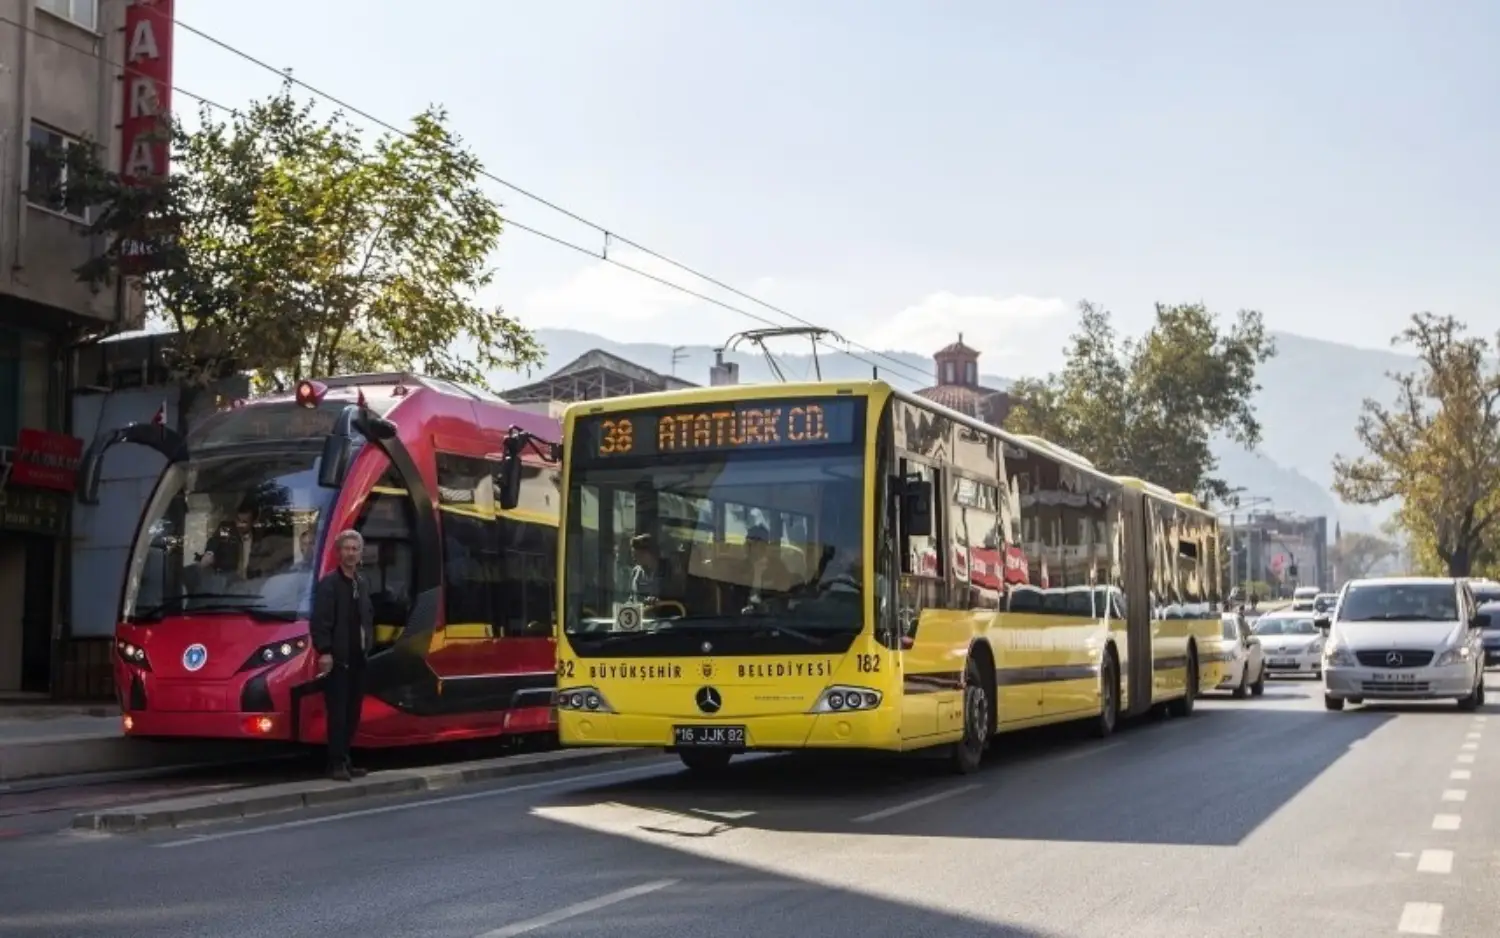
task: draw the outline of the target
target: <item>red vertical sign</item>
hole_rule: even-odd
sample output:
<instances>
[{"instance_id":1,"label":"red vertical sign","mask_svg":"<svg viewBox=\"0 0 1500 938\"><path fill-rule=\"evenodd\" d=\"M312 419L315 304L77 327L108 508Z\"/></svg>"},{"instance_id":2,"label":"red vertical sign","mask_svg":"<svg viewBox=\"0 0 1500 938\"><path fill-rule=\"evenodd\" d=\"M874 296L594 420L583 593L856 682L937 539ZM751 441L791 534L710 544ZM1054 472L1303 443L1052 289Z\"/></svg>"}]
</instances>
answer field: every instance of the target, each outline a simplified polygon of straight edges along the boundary
<instances>
[{"instance_id":1,"label":"red vertical sign","mask_svg":"<svg viewBox=\"0 0 1500 938\"><path fill-rule=\"evenodd\" d=\"M171 113L172 67L172 45L174 21L174 0L131 0L125 11L124 40L123 111L121 125L121 172L126 181L144 180L165 175L169 170L170 138L165 120Z\"/></svg>"}]
</instances>

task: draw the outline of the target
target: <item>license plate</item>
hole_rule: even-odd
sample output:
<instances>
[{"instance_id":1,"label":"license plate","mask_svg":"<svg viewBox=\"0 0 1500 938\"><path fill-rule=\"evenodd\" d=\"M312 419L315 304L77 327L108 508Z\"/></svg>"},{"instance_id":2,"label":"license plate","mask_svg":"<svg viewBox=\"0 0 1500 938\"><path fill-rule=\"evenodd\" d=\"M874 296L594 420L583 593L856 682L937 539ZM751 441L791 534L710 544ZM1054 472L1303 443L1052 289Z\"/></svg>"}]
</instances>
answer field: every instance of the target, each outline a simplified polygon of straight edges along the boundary
<instances>
[{"instance_id":1,"label":"license plate","mask_svg":"<svg viewBox=\"0 0 1500 938\"><path fill-rule=\"evenodd\" d=\"M1296 659L1278 658L1273 658L1269 665L1273 667L1282 667L1289 668L1298 666Z\"/></svg>"},{"instance_id":2,"label":"license plate","mask_svg":"<svg viewBox=\"0 0 1500 938\"><path fill-rule=\"evenodd\" d=\"M693 725L685 726L674 726L674 745L682 747L744 748L746 744L746 730L744 726Z\"/></svg>"},{"instance_id":3,"label":"license plate","mask_svg":"<svg viewBox=\"0 0 1500 938\"><path fill-rule=\"evenodd\" d=\"M1391 683L1416 683L1416 674L1409 672L1377 672L1372 675L1372 680L1376 682Z\"/></svg>"}]
</instances>

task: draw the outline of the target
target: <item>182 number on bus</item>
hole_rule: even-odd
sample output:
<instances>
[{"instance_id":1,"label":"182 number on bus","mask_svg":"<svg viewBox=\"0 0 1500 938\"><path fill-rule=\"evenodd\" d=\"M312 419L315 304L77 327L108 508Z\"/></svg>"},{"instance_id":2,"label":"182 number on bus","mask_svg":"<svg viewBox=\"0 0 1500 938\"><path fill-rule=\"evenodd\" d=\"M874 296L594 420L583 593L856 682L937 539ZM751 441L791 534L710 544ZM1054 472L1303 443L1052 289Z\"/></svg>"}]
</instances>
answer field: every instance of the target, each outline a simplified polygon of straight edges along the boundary
<instances>
[{"instance_id":1,"label":"182 number on bus","mask_svg":"<svg viewBox=\"0 0 1500 938\"><path fill-rule=\"evenodd\" d=\"M881 664L882 656L875 654L857 654L856 659L858 672L863 673L879 673Z\"/></svg>"}]
</instances>

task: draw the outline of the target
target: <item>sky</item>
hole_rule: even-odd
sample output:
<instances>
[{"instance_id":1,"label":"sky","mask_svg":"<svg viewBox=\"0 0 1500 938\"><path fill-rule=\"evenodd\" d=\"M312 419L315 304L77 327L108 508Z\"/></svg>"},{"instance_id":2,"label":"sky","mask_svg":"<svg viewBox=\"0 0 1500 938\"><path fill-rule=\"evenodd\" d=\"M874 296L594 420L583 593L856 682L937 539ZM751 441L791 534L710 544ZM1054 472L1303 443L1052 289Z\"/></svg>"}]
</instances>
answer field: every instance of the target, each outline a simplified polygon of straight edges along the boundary
<instances>
[{"instance_id":1,"label":"sky","mask_svg":"<svg viewBox=\"0 0 1500 938\"><path fill-rule=\"evenodd\" d=\"M1450 313L1488 331L1500 328L1500 57L1500 4L1485 0L1325 0L1066 2L839 0L444 0L427 6L381 0L175 0L178 19L395 125L436 102L491 173L613 232L867 347L930 353L962 332L988 373L1034 376L1058 367L1081 299L1109 308L1126 334L1147 329L1155 302L1202 302L1222 314L1257 308L1272 329L1381 349L1416 310ZM488 184L509 217L580 246L580 253L512 228L502 237L492 301L529 326L580 328L619 340L715 344L762 323L597 261L604 235L495 182ZM175 37L174 84L230 107L274 93L280 78L179 27ZM609 256L784 325L787 319L614 241Z\"/></svg>"}]
</instances>

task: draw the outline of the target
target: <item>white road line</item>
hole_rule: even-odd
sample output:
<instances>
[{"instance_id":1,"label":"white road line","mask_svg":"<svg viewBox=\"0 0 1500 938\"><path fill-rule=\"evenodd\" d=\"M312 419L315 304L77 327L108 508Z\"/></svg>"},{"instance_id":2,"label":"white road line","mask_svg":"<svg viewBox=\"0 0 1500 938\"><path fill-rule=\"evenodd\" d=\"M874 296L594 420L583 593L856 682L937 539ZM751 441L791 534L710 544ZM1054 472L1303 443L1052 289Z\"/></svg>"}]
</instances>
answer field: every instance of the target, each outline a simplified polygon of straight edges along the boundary
<instances>
[{"instance_id":1,"label":"white road line","mask_svg":"<svg viewBox=\"0 0 1500 938\"><path fill-rule=\"evenodd\" d=\"M1123 739L1105 744L1084 747L1051 760L1053 762L1065 762L1077 760L1099 754L1127 744Z\"/></svg>"},{"instance_id":2,"label":"white road line","mask_svg":"<svg viewBox=\"0 0 1500 938\"><path fill-rule=\"evenodd\" d=\"M1476 760L1475 755L1470 753L1462 753L1457 758L1457 762L1465 764L1473 764Z\"/></svg>"},{"instance_id":3,"label":"white road line","mask_svg":"<svg viewBox=\"0 0 1500 938\"><path fill-rule=\"evenodd\" d=\"M929 805L962 794L975 790L982 787L976 783L940 792L854 818L854 823L869 823L885 819L892 816Z\"/></svg>"},{"instance_id":4,"label":"white road line","mask_svg":"<svg viewBox=\"0 0 1500 938\"><path fill-rule=\"evenodd\" d=\"M1450 780L1472 780L1472 770L1465 769L1455 769L1450 772Z\"/></svg>"},{"instance_id":5,"label":"white road line","mask_svg":"<svg viewBox=\"0 0 1500 938\"><path fill-rule=\"evenodd\" d=\"M1442 794L1442 800L1450 802L1462 802L1466 801L1467 795L1467 790L1461 789L1447 789Z\"/></svg>"},{"instance_id":6,"label":"white road line","mask_svg":"<svg viewBox=\"0 0 1500 938\"><path fill-rule=\"evenodd\" d=\"M1466 742L1460 747L1464 751L1476 751L1478 747L1477 742Z\"/></svg>"},{"instance_id":7,"label":"white road line","mask_svg":"<svg viewBox=\"0 0 1500 938\"><path fill-rule=\"evenodd\" d=\"M1404 907L1398 926L1398 931L1405 934L1440 935L1443 909L1442 904L1419 902L1407 902Z\"/></svg>"},{"instance_id":8,"label":"white road line","mask_svg":"<svg viewBox=\"0 0 1500 938\"><path fill-rule=\"evenodd\" d=\"M675 885L680 880L668 879L643 884L614 892L589 900L561 908L536 918L482 933L478 938L512 938L525 934L641 896Z\"/></svg>"},{"instance_id":9,"label":"white road line","mask_svg":"<svg viewBox=\"0 0 1500 938\"><path fill-rule=\"evenodd\" d=\"M1440 874L1447 874L1452 872L1454 855L1452 851L1435 849L1423 850L1419 858L1417 866L1418 872Z\"/></svg>"},{"instance_id":10,"label":"white road line","mask_svg":"<svg viewBox=\"0 0 1500 938\"><path fill-rule=\"evenodd\" d=\"M1445 831L1456 831L1460 829L1461 819L1460 815L1446 814L1440 814L1435 816L1432 825L1432 830Z\"/></svg>"},{"instance_id":11,"label":"white road line","mask_svg":"<svg viewBox=\"0 0 1500 938\"><path fill-rule=\"evenodd\" d=\"M1466 735L1466 740L1479 740L1482 738L1482 734L1478 732L1471 732Z\"/></svg>"},{"instance_id":12,"label":"white road line","mask_svg":"<svg viewBox=\"0 0 1500 938\"><path fill-rule=\"evenodd\" d=\"M200 835L179 840L155 844L156 848L173 848L233 838L317 825L353 818L371 816L548 788L645 772L652 767L660 771L661 765L637 767L571 776L532 783L357 810L260 826L248 829L238 829Z\"/></svg>"}]
</instances>

